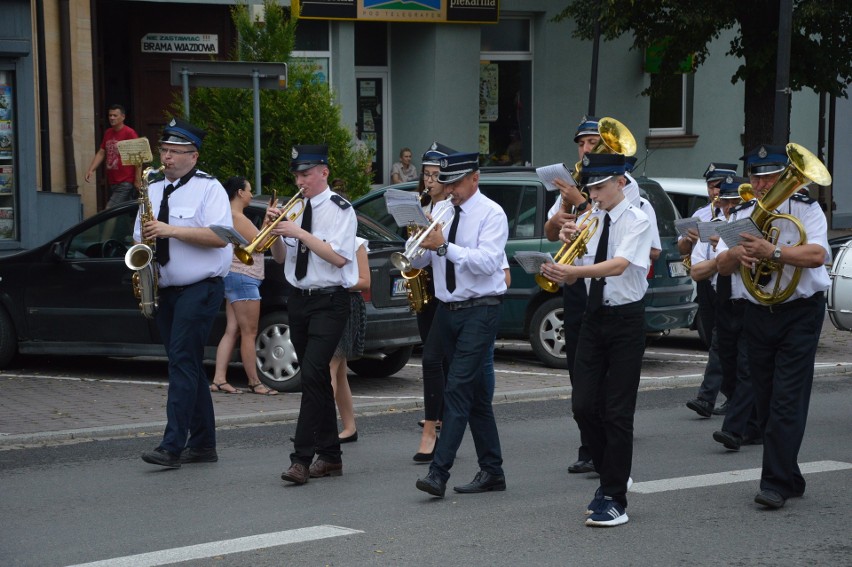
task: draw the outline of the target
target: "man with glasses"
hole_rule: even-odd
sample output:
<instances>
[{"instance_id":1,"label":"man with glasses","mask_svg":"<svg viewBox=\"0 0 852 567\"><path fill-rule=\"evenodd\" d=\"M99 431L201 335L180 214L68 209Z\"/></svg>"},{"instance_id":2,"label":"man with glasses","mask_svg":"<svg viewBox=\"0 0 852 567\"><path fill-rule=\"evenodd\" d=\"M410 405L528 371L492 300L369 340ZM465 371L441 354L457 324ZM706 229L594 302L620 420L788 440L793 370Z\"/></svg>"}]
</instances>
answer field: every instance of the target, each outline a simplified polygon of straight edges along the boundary
<instances>
[{"instance_id":1,"label":"man with glasses","mask_svg":"<svg viewBox=\"0 0 852 567\"><path fill-rule=\"evenodd\" d=\"M416 482L416 488L433 496L443 498L456 454L469 423L476 450L479 469L471 483L453 488L458 493L477 493L506 490L500 443L492 405L494 385L493 348L502 308L502 298L507 288L504 266L504 250L508 237L508 223L503 208L479 191L478 153L455 153L441 159L439 180L449 192L450 199L435 210L435 215L449 205L455 208L452 224L434 229L423 241L424 254L413 262L419 268L432 263L436 297L440 300L434 322L446 355L450 362L445 391L442 430L428 474Z\"/></svg>"},{"instance_id":2,"label":"man with glasses","mask_svg":"<svg viewBox=\"0 0 852 567\"><path fill-rule=\"evenodd\" d=\"M204 348L224 294L223 279L231 264L232 249L210 229L211 225L232 226L232 215L226 191L214 177L197 169L196 165L205 132L183 120L173 118L164 130L159 151L165 178L149 185L149 197L156 220L142 223L139 215L134 228L134 241L156 239L156 261L158 265L159 305L155 320L169 360L169 387L167 401L167 424L162 441L156 449L141 454L145 462L169 468L179 468L182 463L217 462L214 409L203 361Z\"/></svg>"}]
</instances>

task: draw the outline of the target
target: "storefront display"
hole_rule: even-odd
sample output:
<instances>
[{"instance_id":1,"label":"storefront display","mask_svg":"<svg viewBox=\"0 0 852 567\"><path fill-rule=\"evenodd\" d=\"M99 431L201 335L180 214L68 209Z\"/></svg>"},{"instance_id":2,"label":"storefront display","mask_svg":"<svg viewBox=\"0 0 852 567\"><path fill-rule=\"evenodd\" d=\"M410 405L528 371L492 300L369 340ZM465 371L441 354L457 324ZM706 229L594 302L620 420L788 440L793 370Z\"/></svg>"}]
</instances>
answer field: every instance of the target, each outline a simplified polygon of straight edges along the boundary
<instances>
[{"instance_id":1,"label":"storefront display","mask_svg":"<svg viewBox=\"0 0 852 567\"><path fill-rule=\"evenodd\" d=\"M12 240L17 238L17 233L15 221L15 197L16 193L15 172L15 131L14 108L14 89L13 72L0 70L0 240Z\"/></svg>"}]
</instances>

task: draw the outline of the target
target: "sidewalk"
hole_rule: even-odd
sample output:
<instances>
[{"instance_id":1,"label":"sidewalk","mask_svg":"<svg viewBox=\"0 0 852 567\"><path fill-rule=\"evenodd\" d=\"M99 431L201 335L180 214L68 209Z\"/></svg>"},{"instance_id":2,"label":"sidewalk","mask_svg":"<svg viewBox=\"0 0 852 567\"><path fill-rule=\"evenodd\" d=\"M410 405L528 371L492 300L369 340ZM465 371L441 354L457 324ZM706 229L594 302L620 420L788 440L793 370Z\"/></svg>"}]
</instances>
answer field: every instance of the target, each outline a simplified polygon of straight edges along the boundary
<instances>
[{"instance_id":1,"label":"sidewalk","mask_svg":"<svg viewBox=\"0 0 852 567\"><path fill-rule=\"evenodd\" d=\"M159 438L165 425L166 384L158 382L47 377L7 371L0 373L0 450L24 446L80 440L133 436L149 436ZM420 379L420 360L413 358L405 368L392 378L350 378L357 414L415 410L422 407L422 383ZM298 415L301 394L280 394L275 396L213 394L218 427L293 421ZM495 403L570 396L571 389L566 371L521 365L517 371L512 361L497 364ZM704 353L675 355L656 345L649 345L644 359L640 390L700 385L706 357ZM852 375L852 355L849 351L850 333L836 330L826 318L814 373L817 380L827 376ZM517 342L509 345L500 341L497 345L499 354L503 349L518 350Z\"/></svg>"}]
</instances>

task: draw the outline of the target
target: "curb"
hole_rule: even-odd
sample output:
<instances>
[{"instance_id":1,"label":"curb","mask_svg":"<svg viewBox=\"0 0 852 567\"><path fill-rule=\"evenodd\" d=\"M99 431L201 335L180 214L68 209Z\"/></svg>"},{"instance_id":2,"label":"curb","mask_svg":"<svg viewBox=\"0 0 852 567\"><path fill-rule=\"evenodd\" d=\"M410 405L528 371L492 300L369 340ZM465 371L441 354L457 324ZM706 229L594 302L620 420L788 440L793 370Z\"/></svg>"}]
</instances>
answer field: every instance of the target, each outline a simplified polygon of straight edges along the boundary
<instances>
[{"instance_id":1,"label":"curb","mask_svg":"<svg viewBox=\"0 0 852 567\"><path fill-rule=\"evenodd\" d=\"M64 442L105 440L117 438L159 436L166 425L166 421L97 427L4 436L0 437L0 450L20 448L27 446ZM299 410L282 410L255 414L221 416L216 418L216 428L225 428L252 425L264 425L295 421L298 416ZM494 392L494 403L498 404L515 402L570 398L571 386L561 386L548 388L502 392ZM692 374L657 377L644 377L640 379L639 391L699 386L704 374ZM359 415L415 410L423 407L422 399L404 399L391 402L386 401L357 404L356 409ZM834 376L852 375L852 363L821 363L814 366L814 378Z\"/></svg>"}]
</instances>

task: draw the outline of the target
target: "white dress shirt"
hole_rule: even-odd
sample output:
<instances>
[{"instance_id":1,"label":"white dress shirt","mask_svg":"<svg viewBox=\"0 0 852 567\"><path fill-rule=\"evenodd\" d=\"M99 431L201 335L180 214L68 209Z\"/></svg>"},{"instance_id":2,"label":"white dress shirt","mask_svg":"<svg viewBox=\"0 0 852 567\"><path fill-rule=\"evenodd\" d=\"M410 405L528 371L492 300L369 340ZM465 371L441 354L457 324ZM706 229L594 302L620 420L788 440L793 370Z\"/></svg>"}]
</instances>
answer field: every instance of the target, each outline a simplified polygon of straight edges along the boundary
<instances>
[{"instance_id":1,"label":"white dress shirt","mask_svg":"<svg viewBox=\"0 0 852 567\"><path fill-rule=\"evenodd\" d=\"M169 224L174 226L189 227L208 227L212 225L233 226L230 204L226 192L218 180L203 172L198 171L185 185L180 185L169 195ZM210 277L223 277L229 272L234 248L230 244L221 248L200 246L182 241L176 238L169 238L169 263L159 268L159 287L182 286L193 284ZM154 217L158 215L165 187L169 184L165 179L151 184L148 189ZM142 241L139 215L137 215L134 231L134 239L137 243Z\"/></svg>"},{"instance_id":2,"label":"white dress shirt","mask_svg":"<svg viewBox=\"0 0 852 567\"><path fill-rule=\"evenodd\" d=\"M455 240L447 246L447 254L441 258L435 251L427 251L414 262L415 267L421 268L432 263L436 298L444 302L454 302L481 297L501 295L507 291L503 268L506 263L505 246L508 239L508 222L504 210L478 190L462 205ZM453 293L448 292L446 285L446 264L448 260L454 263L456 287ZM448 198L438 204L433 212L434 217L441 208L454 206ZM452 222L446 222L443 227L444 239L448 239Z\"/></svg>"},{"instance_id":3,"label":"white dress shirt","mask_svg":"<svg viewBox=\"0 0 852 567\"><path fill-rule=\"evenodd\" d=\"M302 243L298 239L285 238L286 254L284 268L285 276L289 283L300 289L311 289L336 286L349 288L358 283L358 268L356 260L356 243L357 221L355 213L351 205L343 208L335 201L342 200L327 187L323 192L310 199L312 211L311 234L329 244L336 253L346 259L347 263L339 269L310 250L306 274L300 281L295 275L297 252ZM301 226L304 214L294 221Z\"/></svg>"}]
</instances>

